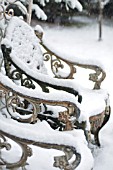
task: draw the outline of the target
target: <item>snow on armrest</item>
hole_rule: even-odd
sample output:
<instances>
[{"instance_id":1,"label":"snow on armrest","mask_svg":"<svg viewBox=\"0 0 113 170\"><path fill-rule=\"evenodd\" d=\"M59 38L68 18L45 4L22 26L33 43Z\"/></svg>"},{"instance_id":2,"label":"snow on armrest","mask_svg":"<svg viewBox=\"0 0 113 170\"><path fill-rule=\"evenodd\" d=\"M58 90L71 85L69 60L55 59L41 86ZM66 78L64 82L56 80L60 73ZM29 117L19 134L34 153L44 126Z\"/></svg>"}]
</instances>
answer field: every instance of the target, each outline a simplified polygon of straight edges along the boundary
<instances>
[{"instance_id":1,"label":"snow on armrest","mask_svg":"<svg viewBox=\"0 0 113 170\"><path fill-rule=\"evenodd\" d=\"M105 69L102 64L95 60L87 60L87 58L84 59L84 58L77 57L77 55L72 53L71 50L65 52L63 49L63 51L55 46L55 44L47 40L47 37L41 39L41 44L43 48L43 53L45 61L46 61L50 60L51 66L50 65L53 74L54 74L56 78L71 79L76 79L77 75L76 73L80 72L81 73L85 71L88 75L90 81L91 80L93 83L93 88L96 89L100 89L101 84L103 80L104 80L106 76ZM80 75L79 82L81 78L82 79L85 77ZM80 68L83 71L79 71ZM79 83L82 84L83 84L82 81ZM67 75L66 73L67 70ZM76 74L75 76L73 75ZM67 67L65 67L66 65ZM68 67L68 69L66 68ZM89 71L90 69L90 73ZM87 85L86 87L88 87ZM48 57L49 56L51 57Z\"/></svg>"}]
</instances>

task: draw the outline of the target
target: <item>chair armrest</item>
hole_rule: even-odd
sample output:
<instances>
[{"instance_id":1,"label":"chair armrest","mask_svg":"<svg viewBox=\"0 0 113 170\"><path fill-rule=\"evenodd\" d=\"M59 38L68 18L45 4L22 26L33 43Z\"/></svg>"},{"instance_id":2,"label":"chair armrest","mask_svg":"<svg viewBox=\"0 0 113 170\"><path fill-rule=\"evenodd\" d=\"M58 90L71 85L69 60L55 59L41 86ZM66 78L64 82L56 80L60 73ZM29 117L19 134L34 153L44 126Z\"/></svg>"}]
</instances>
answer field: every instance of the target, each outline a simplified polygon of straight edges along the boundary
<instances>
[{"instance_id":1,"label":"chair armrest","mask_svg":"<svg viewBox=\"0 0 113 170\"><path fill-rule=\"evenodd\" d=\"M10 106L13 108L13 107L12 103L16 101L17 109L20 108L24 109L25 106L24 106L22 102L24 100L20 100L20 98L21 98L27 101L32 105L33 109L31 112L28 112L30 116L23 118L24 116L23 117L18 115L17 118L12 115L11 117L18 120L18 121L25 122L33 122L37 121L38 115L40 112L39 108L37 108L37 105L43 103L41 104L45 104L53 106L60 106L64 108L65 108L65 112L69 117L73 115L74 117L78 119L80 115L80 104L76 101L74 96L68 93L61 91L53 91L49 93L47 93L40 91L37 89L29 89L22 86L17 85L10 79L6 76L4 76L1 72L0 75L0 90L2 90L4 92L5 96L7 109L10 113L10 116L12 111L13 113L13 109L10 112ZM60 115L60 110L59 113ZM61 97L62 95L62 99Z\"/></svg>"},{"instance_id":2,"label":"chair armrest","mask_svg":"<svg viewBox=\"0 0 113 170\"><path fill-rule=\"evenodd\" d=\"M79 93L80 86L79 86L70 80L60 80L53 78L48 75L40 73L37 72L31 69L25 63L23 66L23 62L11 54L11 47L8 47L4 44L1 45L3 54L5 67L6 73L6 75L12 79L13 80L18 80L20 79L22 83L22 86L26 86L27 83L25 81L28 79L30 81L30 85L28 82L28 87L35 88L35 86L32 81L32 80L37 83L41 87L44 92L48 92L47 89L48 87L52 87L54 89L58 90L62 90L72 94L76 97L78 97L78 102L81 103L82 101L82 97ZM27 76L27 79L23 79L23 74ZM11 66L13 66L13 71L11 70Z\"/></svg>"},{"instance_id":3,"label":"chair armrest","mask_svg":"<svg viewBox=\"0 0 113 170\"><path fill-rule=\"evenodd\" d=\"M65 79L73 79L77 76L73 74L77 74L77 67L91 70L95 72L96 73L89 73L89 80L95 83L93 89L99 89L101 88L101 84L105 78L106 77L106 73L105 72L101 66L94 64L87 63L85 60L81 61L83 60L76 59L76 57L75 56L73 60L66 56L66 58L64 53L63 55L61 51L57 51L48 44L45 40L41 39L41 41L40 43L43 48L44 52L43 54L45 61L49 61L50 60L51 65L51 69L53 73L56 78ZM66 76L61 74L60 75L59 69L62 69L63 72L63 69L65 64L70 68L69 71L69 72Z\"/></svg>"}]
</instances>

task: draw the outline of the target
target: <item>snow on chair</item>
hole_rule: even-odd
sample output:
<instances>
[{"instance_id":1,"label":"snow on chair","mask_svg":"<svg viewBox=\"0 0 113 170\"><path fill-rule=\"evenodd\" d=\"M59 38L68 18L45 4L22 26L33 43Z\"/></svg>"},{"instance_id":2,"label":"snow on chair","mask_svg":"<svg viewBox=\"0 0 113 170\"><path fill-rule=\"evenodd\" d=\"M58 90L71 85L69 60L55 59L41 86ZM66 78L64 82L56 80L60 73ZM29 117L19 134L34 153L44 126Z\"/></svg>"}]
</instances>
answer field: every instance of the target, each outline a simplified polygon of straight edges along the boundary
<instances>
[{"instance_id":1,"label":"snow on chair","mask_svg":"<svg viewBox=\"0 0 113 170\"><path fill-rule=\"evenodd\" d=\"M54 157L54 167L58 167L61 169L68 169L73 170L77 167L85 167L91 169L93 165L93 159L90 151L87 146L83 133L78 134L77 130L73 129L74 121L79 118L80 114L80 104L82 97L74 86L76 85L67 80L65 85L65 80L59 81L58 79L52 78L46 74L46 70L43 61L43 56L39 44L39 40L36 36L33 29L26 23L21 19L17 17L12 17L10 20L6 29L4 37L1 43L1 46L3 54L3 62L0 75L0 113L1 111L0 120L0 147L1 151L0 160L0 166L11 169L16 168L22 167L26 166L26 162L28 157L32 155L31 150L28 145L33 145L48 149L52 149L60 150L64 152L64 156L58 156ZM2 157L5 148L9 150L11 146L6 140L7 137L20 145L22 150L22 154L19 160L13 163L8 162L7 158ZM86 165L85 156L86 151L88 153L91 163ZM46 107L52 108L53 112L52 110L47 111ZM64 130L68 130L68 134L64 131ZM75 159L70 160L75 155ZM80 140L82 142L79 144Z\"/></svg>"},{"instance_id":2,"label":"snow on chair","mask_svg":"<svg viewBox=\"0 0 113 170\"><path fill-rule=\"evenodd\" d=\"M25 167L27 159L32 155L32 151L29 145L32 145L47 149L54 149L62 151L64 154L60 156L54 156L54 162L53 166L62 169L67 170L65 169L73 170L77 167L81 169L83 167L90 170L93 165L93 158L90 151L87 146L84 136L82 132L77 133L77 130L73 130L73 132L61 132L53 130L45 120L41 122L38 118L37 112L36 108L39 103L56 104L61 105L71 103L64 101L65 97L69 98L74 101L74 97L68 95L61 98L61 93L57 93L57 99L52 102L52 93L46 95L44 92L40 93L36 90L30 90L21 86L17 85L10 79L6 76L0 73L0 90L2 93L2 105L0 117L0 151L1 149L0 158L0 168L4 167L10 169L22 167ZM22 104L22 98L28 100L34 107L32 113L28 115L26 108L26 115L22 116L27 118L32 115L33 121L35 117L35 122L31 122L34 124L30 124L27 120L26 123L19 120L20 116L16 109L17 109L16 104ZM12 163L8 162L7 158L9 158L8 155L4 158L2 155L4 156L2 149L6 148L8 153L13 145L11 141L7 143L6 137L12 140L21 146L22 154L16 162ZM86 165L86 153L87 152L88 161ZM16 157L16 156L14 151L12 157ZM6 102L3 101L4 97ZM11 114L15 114L15 117ZM90 164L88 163L90 159ZM19 121L15 121L15 119ZM25 107L24 110L25 112Z\"/></svg>"},{"instance_id":3,"label":"snow on chair","mask_svg":"<svg viewBox=\"0 0 113 170\"><path fill-rule=\"evenodd\" d=\"M64 52L61 51L63 50L56 49L54 43L51 43L47 38L43 37L43 30L38 24L34 29L35 33L40 40L40 42L42 49L45 63L46 62L50 61L50 65L51 69L49 69L49 71L51 70L52 74L55 78L62 79L70 79L75 81L75 84L78 83L79 92L82 96L81 111L84 114L80 114L84 117L82 123L78 122L77 125L79 127L83 129L85 128L87 123L85 123L84 118L85 115L87 117L86 120L88 119L90 124L90 129L89 131L93 134L94 134L95 141L94 141L99 147L100 145L99 136L99 132L102 127L106 124L109 119L111 111L110 103L109 99L109 95L107 91L103 89L102 91L101 87L101 83L105 80L106 74L103 67L102 67L101 63L94 61L96 60L90 61L88 60L83 58L83 59L78 58L77 59L76 54L71 54ZM88 72L89 80L93 82L92 84L94 83L92 91L88 86L88 84L85 88L84 83L83 74L80 74L79 79L76 80L77 72L77 70L83 70L80 72L84 72L88 70ZM83 79L81 82L80 83L80 79ZM89 72L90 69L90 74Z\"/></svg>"},{"instance_id":4,"label":"snow on chair","mask_svg":"<svg viewBox=\"0 0 113 170\"><path fill-rule=\"evenodd\" d=\"M55 158L54 166L66 170L73 170L77 167L89 170L93 167L93 161L91 153L83 139L81 133L76 133L82 131L77 129L83 129L89 143L90 138L89 137L90 131L95 135L95 144L100 145L98 137L98 133L102 126L108 121L105 120L109 117L110 111L109 112L108 94L102 90L89 90L83 87L73 79L73 80L67 79L72 77L75 71L74 65L78 63L74 63L62 57L60 57L47 47L42 40L36 37L32 28L28 24L18 17L12 17L9 22L4 35L1 45L4 60L0 75L0 85L1 97L0 136L2 143L0 140L0 148L8 147L10 145L5 142L5 136L20 144L23 152L22 156L17 163L11 164L2 159L1 163L8 168L12 168L21 167L25 165L27 157L31 155L31 152L28 146L30 144L50 149L50 148L54 148L58 150L62 150L65 154L64 156L56 157ZM55 66L57 71L56 78L54 78L48 75L44 63L44 59L43 54L48 59L47 55L51 56L51 66ZM67 63L69 66L71 71L68 77L60 77L58 74L58 68L61 67L63 68L62 61ZM87 102L89 104L91 99L94 103L93 98L97 100L98 107L96 106L90 110L85 107ZM88 66L92 69L96 67L98 76L100 72L99 67L95 66ZM103 76L99 83L97 80L95 87L101 83L101 81L105 76L105 72L102 71ZM42 53L39 43L43 46L46 52ZM86 151L89 157L87 163L86 163L85 155ZM76 160L69 162L74 154ZM53 64L55 60L52 57L57 57L58 62ZM14 129L17 129L16 133ZM84 66L82 64L78 64ZM89 163L90 158L90 165Z\"/></svg>"}]
</instances>

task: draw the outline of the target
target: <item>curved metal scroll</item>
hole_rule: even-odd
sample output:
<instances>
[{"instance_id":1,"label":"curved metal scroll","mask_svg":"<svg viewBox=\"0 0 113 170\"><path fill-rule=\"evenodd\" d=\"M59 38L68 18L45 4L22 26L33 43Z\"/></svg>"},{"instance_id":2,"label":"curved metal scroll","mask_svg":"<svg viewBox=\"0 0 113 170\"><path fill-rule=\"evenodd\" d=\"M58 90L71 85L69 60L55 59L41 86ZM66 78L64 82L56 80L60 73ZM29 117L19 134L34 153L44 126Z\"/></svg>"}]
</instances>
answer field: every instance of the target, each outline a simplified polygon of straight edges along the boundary
<instances>
[{"instance_id":1,"label":"curved metal scroll","mask_svg":"<svg viewBox=\"0 0 113 170\"><path fill-rule=\"evenodd\" d=\"M75 149L71 147L66 147L68 148L62 148L62 149L65 154L65 155L58 157L60 156L54 157L54 162L55 160L54 165L55 167L59 167L60 169L69 170L74 170L79 164L81 160L81 155L78 153L77 153ZM69 161L72 157L74 152L75 156L76 154L76 158L70 165Z\"/></svg>"},{"instance_id":2,"label":"curved metal scroll","mask_svg":"<svg viewBox=\"0 0 113 170\"><path fill-rule=\"evenodd\" d=\"M82 64L75 62L70 61L62 58L59 56L54 52L49 49L42 41L42 39L40 43L46 51L43 55L44 55L44 59L45 61L49 61L50 60L51 65L51 69L56 78L71 79L75 78L74 77L74 75L77 71L78 70L74 67L76 66L87 69L90 69L95 71L95 73L93 73L89 74L89 80L93 81L95 83L94 85L94 89L100 89L101 84L104 79L105 79L106 75L106 74L103 69L98 66L94 65L90 64L92 65L86 64ZM70 70L68 74L69 75L63 76L59 74L58 73L59 68L62 69L64 68L64 64L68 65L70 69Z\"/></svg>"},{"instance_id":3,"label":"curved metal scroll","mask_svg":"<svg viewBox=\"0 0 113 170\"><path fill-rule=\"evenodd\" d=\"M0 135L0 149L6 148L6 150L10 150L11 146L8 142L7 144L7 141L5 137L1 134Z\"/></svg>"},{"instance_id":4,"label":"curved metal scroll","mask_svg":"<svg viewBox=\"0 0 113 170\"><path fill-rule=\"evenodd\" d=\"M0 88L6 96L6 107L8 112L12 118L17 120L18 121L23 122L27 122L32 123L36 122L38 117L38 113L40 112L40 108L39 106L41 103L53 106L60 106L66 108L64 118L62 119L66 118L64 122L66 127L64 128L67 130L71 129L73 127L72 122L68 121L69 118L70 120L70 116L74 116L77 120L80 115L80 110L75 104L68 101L61 101L47 100L36 98L31 97L26 94L22 94L22 93L16 91L10 87L3 85L0 81ZM32 105L32 109L30 110L28 106L29 104ZM44 120L46 119L47 121L47 115L46 117L45 115ZM60 119L56 121L63 122ZM25 105L25 101L27 101L27 105ZM23 112L25 114L22 116ZM17 113L18 111L18 115ZM62 112L61 114L63 114Z\"/></svg>"},{"instance_id":5,"label":"curved metal scroll","mask_svg":"<svg viewBox=\"0 0 113 170\"><path fill-rule=\"evenodd\" d=\"M6 46L5 45L1 45L2 50L3 52L4 62L4 66L6 73L7 76L14 81L16 80L16 81L20 80L19 81L23 87L24 85L25 87L34 89L36 88L35 84L39 85L40 87L43 91L48 93L49 91L49 90L46 85L47 84L45 84L42 82L37 80L37 79L35 80L30 76L27 74L22 70L12 61L10 57L11 49L12 48L6 48Z\"/></svg>"},{"instance_id":6,"label":"curved metal scroll","mask_svg":"<svg viewBox=\"0 0 113 170\"><path fill-rule=\"evenodd\" d=\"M54 157L54 165L55 167L59 167L61 169L68 170L73 170L79 165L81 160L81 156L80 154L76 152L76 149L70 146L60 145L54 144L54 142L50 144L48 140L47 143L46 143L34 141L22 138L19 137L17 133L17 136L13 136L13 135L8 133L8 134L4 131L0 130L1 138L3 141L2 143L0 140L0 149L1 149L5 147L10 149L12 145L6 144L6 140L5 137L7 137L14 141L15 142L20 146L22 150L22 154L19 161L12 163L7 162L7 161L2 158L1 159L3 166L5 165L9 169L22 167L26 165L27 158L30 156L31 156L31 149L27 146L29 145L33 145L48 149L54 149L58 150L63 151L65 155L57 157ZM43 102L47 104L58 105L66 107L68 111L69 113L68 114L72 113L72 112L70 109L68 110L68 106L72 106L72 103L68 102L63 102L45 101L26 96L18 92L15 92L14 89L9 88L11 87L4 86L0 81L0 88L6 95L6 102L8 110L8 111L12 111L16 110L16 106L20 106L23 107L23 103L22 105L21 100L22 102L21 98L23 98L34 104L34 103L36 104L43 103ZM37 105L34 105L34 115L37 114L37 111L35 107ZM70 164L70 159L74 156L72 155L75 155L74 159ZM73 104L73 110L74 108L75 107ZM9 106L11 109L11 110L8 108ZM75 113L75 110L72 111L74 111ZM8 119L7 117L6 119Z\"/></svg>"},{"instance_id":7,"label":"curved metal scroll","mask_svg":"<svg viewBox=\"0 0 113 170\"><path fill-rule=\"evenodd\" d=\"M75 72L76 74L76 68L72 65L74 64L68 63L66 60L65 63L66 64L69 66L70 71L66 77L64 76L62 77L59 73L58 75L58 70L61 69L65 68L64 67L64 61L62 60L51 52L52 51L48 51L43 54L44 58L44 61L49 61L50 59L51 65L51 69L53 73L55 76L55 78L59 78L70 79L74 78L73 75Z\"/></svg>"},{"instance_id":8,"label":"curved metal scroll","mask_svg":"<svg viewBox=\"0 0 113 170\"><path fill-rule=\"evenodd\" d=\"M31 156L32 156L32 152L31 148L22 142L15 139L12 139L11 136L12 135L7 135L11 137L9 138L13 140L13 142L15 142L19 145L20 145L22 152L22 156L21 154L20 160L16 161L18 162L11 163L7 162L3 157L2 159L2 155L0 158L3 166L6 166L6 168L10 169L22 167L26 165L27 158ZM9 153L12 146L10 145L12 144L7 143L6 140L5 135L2 135L2 132L0 132L0 138L1 138L5 141L1 142L0 140L0 149L6 148L6 149Z\"/></svg>"},{"instance_id":9,"label":"curved metal scroll","mask_svg":"<svg viewBox=\"0 0 113 170\"><path fill-rule=\"evenodd\" d=\"M16 79L19 77L23 77L19 80L21 80L21 84L23 83L23 79L24 75L26 77L31 80L32 83L33 81L33 85L34 85L34 82L41 87L41 90L42 88L43 92L47 92L45 93L49 92L48 86L49 87L51 87L56 90L62 90L72 94L76 97L78 97L78 102L81 103L82 101L82 97L79 93L78 91L71 87L68 87L64 85L62 87L61 83L59 86L57 83L55 84L51 82L47 81L49 80L45 81L44 80L39 78L40 79L33 77L35 76L31 76L28 72L26 72L21 68L18 66L18 64L13 61L10 56L11 50L11 48L7 48L3 43L1 46L3 54L5 67L6 71L6 75L9 77L13 76L12 75L12 71L11 67L12 65L14 70L17 69L19 73L17 74L18 76ZM22 74L23 76L19 75ZM15 70L14 73L16 72ZM32 85L32 84L29 84L31 85Z\"/></svg>"},{"instance_id":10,"label":"curved metal scroll","mask_svg":"<svg viewBox=\"0 0 113 170\"><path fill-rule=\"evenodd\" d=\"M22 5L17 4L19 3L15 3L20 1L18 0L5 0L5 3L4 1L1 5L0 3L0 9L1 7L0 12L0 20L4 19L3 18L7 20L10 20L11 17L14 16L14 9L13 11L12 6L9 5L14 5L20 8L21 8L22 12L23 10L25 15L26 14L27 16L27 14L26 10L22 7Z\"/></svg>"},{"instance_id":11,"label":"curved metal scroll","mask_svg":"<svg viewBox=\"0 0 113 170\"><path fill-rule=\"evenodd\" d=\"M14 81L15 80L19 80L22 86L26 86L24 87L35 89L35 84L34 86L33 80L24 74L22 74L24 73L16 68L15 67L11 62L12 61L8 60L8 53L12 52L10 50L12 49L10 49L6 51L6 55L4 55L4 62L6 74L8 77ZM13 68L13 69L10 68L14 67Z\"/></svg>"},{"instance_id":12,"label":"curved metal scroll","mask_svg":"<svg viewBox=\"0 0 113 170\"><path fill-rule=\"evenodd\" d=\"M30 147L27 146L30 145L34 145L43 148L50 149L54 149L65 152L63 156L56 156L54 157L54 161L53 166L63 170L73 170L79 165L81 161L81 157L80 153L78 153L74 147L63 145L58 145L53 143L53 144L48 142L46 143L42 142L38 142L22 138L17 137L10 134L8 134L4 132L0 132L1 134L9 138L15 142L19 145L21 146L22 151L22 155L19 161L18 161L14 163L9 163L2 159L3 165L7 166L5 167L9 169L15 168L19 168L22 167L26 165L27 158L31 156L32 155L32 151ZM73 160L70 164L70 161L75 154L75 156Z\"/></svg>"},{"instance_id":13,"label":"curved metal scroll","mask_svg":"<svg viewBox=\"0 0 113 170\"><path fill-rule=\"evenodd\" d=\"M48 149L54 149L58 150L63 151L65 155L61 156L54 157L54 164L52 164L56 167L59 167L60 169L69 170L73 170L79 165L81 160L81 156L76 150L74 147L68 146L62 145L64 144L58 145L53 143L49 143L49 141L47 141L47 143L35 141L27 139L21 138L18 136L19 134L17 133L17 136L15 136L10 133L10 134L5 132L5 128L3 132L3 130L0 130L1 137L0 135L0 138L4 141L0 141L0 149L6 147L6 149L11 149L11 145L7 143L5 137L7 137L14 141L15 142L20 146L22 150L22 154L20 158L17 162L11 163L8 162L2 158L0 158L2 162L2 165L9 169L17 168L25 166L28 157L31 156L31 149L27 146L29 145L33 145ZM21 98L25 98L24 99L29 101L31 104L35 104L33 106L33 114L36 119L33 119L33 121L37 119L37 113L36 104L43 103L51 105L57 105L62 106L67 108L67 114L72 114L72 113L72 109L74 113L73 114L77 114L75 113L76 109L76 106L73 104L69 102L61 101L56 102L52 101L45 101L41 99L39 100L38 98L36 99L28 96L19 92L17 92L13 89L12 88L2 84L2 82L0 82L0 89L6 96L6 106L8 111L12 117L13 118L15 119L15 116L11 114L19 107L24 107L23 103ZM75 155L73 162L71 158ZM24 122L23 120L20 119L20 121ZM70 162L70 158L71 160L71 164ZM33 118L32 115L31 118ZM69 110L68 108L69 106Z\"/></svg>"},{"instance_id":14,"label":"curved metal scroll","mask_svg":"<svg viewBox=\"0 0 113 170\"><path fill-rule=\"evenodd\" d=\"M7 110L11 117L12 118L18 121L22 122L26 122L31 123L32 121L32 123L37 121L37 115L39 112L39 106L32 101L30 101L30 99L23 100L25 99L23 99L17 95L13 94L11 96L7 94L6 97L6 104ZM26 102L28 106L30 104L32 107L32 109L28 110L25 105L26 105Z\"/></svg>"}]
</instances>

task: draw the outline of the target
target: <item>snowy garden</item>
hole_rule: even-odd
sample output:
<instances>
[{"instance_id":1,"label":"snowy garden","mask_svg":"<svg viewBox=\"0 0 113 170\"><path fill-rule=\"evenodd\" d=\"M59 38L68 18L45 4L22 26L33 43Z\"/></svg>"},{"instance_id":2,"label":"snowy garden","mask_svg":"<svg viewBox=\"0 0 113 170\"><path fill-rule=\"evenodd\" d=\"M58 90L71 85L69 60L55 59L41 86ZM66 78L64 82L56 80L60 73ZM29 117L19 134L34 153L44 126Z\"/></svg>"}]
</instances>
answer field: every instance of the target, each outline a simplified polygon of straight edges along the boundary
<instances>
[{"instance_id":1,"label":"snowy garden","mask_svg":"<svg viewBox=\"0 0 113 170\"><path fill-rule=\"evenodd\" d=\"M0 1L1 5L0 12L1 43L0 60L0 170L13 169L40 170L53 170L57 169L70 170L113 170L113 164L112 158L113 154L113 147L112 142L113 134L112 103L113 99L112 84L113 61L112 58L113 50L112 45L113 25L110 20L104 20L98 24L97 18L79 17L73 17L73 22L79 21L84 26L78 27L74 25L70 26L46 23L32 19L32 10L34 10L37 17L43 20L47 19L46 13L36 4L33 4L32 0L28 1L3 0L5 1ZM82 4L77 0L55 0L56 3L64 2L66 9L75 8L80 12L83 10ZM22 12L26 16L25 20L22 16L14 16L14 9L8 9L9 4L15 4ZM99 1L103 8L110 1ZM40 4L44 5L50 0L39 0Z\"/></svg>"}]
</instances>

